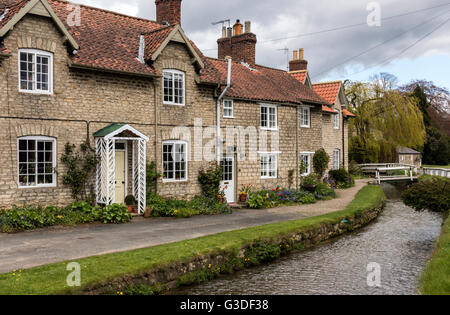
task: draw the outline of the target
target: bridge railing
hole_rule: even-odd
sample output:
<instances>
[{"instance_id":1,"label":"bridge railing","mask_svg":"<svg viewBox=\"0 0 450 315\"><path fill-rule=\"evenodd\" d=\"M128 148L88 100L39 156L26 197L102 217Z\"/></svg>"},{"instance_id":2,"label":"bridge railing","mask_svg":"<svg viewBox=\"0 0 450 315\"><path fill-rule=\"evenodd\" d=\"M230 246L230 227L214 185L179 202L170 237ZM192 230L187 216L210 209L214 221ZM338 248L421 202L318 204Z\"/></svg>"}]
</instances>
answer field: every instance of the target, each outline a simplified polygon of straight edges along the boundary
<instances>
[{"instance_id":1,"label":"bridge railing","mask_svg":"<svg viewBox=\"0 0 450 315\"><path fill-rule=\"evenodd\" d=\"M427 175L439 176L443 177L450 178L450 169L442 168L435 168L425 167L420 170L420 174L422 175L426 174Z\"/></svg>"},{"instance_id":2,"label":"bridge railing","mask_svg":"<svg viewBox=\"0 0 450 315\"><path fill-rule=\"evenodd\" d=\"M405 179L413 181L414 179L414 173L416 170L416 166L407 164L397 163L373 163L371 164L361 164L359 165L364 173L374 173L376 180L377 184L381 184L382 181L386 181L405 180ZM404 175L381 175L386 174L390 171L404 171Z\"/></svg>"}]
</instances>

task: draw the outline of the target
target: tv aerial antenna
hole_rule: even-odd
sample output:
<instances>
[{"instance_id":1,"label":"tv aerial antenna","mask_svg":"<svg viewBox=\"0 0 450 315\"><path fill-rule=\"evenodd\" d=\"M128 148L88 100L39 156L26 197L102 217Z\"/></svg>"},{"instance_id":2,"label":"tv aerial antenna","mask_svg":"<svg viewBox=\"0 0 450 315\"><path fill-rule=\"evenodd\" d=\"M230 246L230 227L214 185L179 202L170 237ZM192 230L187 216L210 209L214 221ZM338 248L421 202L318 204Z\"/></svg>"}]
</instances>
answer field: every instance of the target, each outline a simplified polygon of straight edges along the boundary
<instances>
[{"instance_id":1,"label":"tv aerial antenna","mask_svg":"<svg viewBox=\"0 0 450 315\"><path fill-rule=\"evenodd\" d=\"M231 20L229 19L224 19L226 20L222 20L210 23L213 25L217 25L222 24L222 26L225 26L226 22L228 25L228 27L231 27Z\"/></svg>"}]
</instances>

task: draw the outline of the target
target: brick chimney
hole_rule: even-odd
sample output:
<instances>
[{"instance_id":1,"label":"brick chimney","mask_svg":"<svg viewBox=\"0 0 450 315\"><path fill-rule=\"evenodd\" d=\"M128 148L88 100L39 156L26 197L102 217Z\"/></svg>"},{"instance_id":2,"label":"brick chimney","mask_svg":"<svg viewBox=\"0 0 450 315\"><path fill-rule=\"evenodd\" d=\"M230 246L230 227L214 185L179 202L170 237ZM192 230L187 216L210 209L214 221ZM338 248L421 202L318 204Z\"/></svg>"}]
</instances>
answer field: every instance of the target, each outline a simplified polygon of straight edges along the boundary
<instances>
[{"instance_id":1,"label":"brick chimney","mask_svg":"<svg viewBox=\"0 0 450 315\"><path fill-rule=\"evenodd\" d=\"M245 29L238 19L233 27L234 28L223 29L222 36L218 41L218 59L224 59L229 55L234 61L247 63L251 66L255 65L256 46L257 40L256 35L251 32L251 24L249 21L245 22Z\"/></svg>"},{"instance_id":2,"label":"brick chimney","mask_svg":"<svg viewBox=\"0 0 450 315\"><path fill-rule=\"evenodd\" d=\"M162 23L168 22L170 25L181 24L181 4L182 0L155 0L156 8L156 16L157 22Z\"/></svg>"},{"instance_id":3,"label":"brick chimney","mask_svg":"<svg viewBox=\"0 0 450 315\"><path fill-rule=\"evenodd\" d=\"M304 49L302 48L303 49L299 49L299 51L294 51L293 56L293 61L292 59L289 63L289 70L290 72L294 71L307 70L308 61L304 60Z\"/></svg>"}]
</instances>

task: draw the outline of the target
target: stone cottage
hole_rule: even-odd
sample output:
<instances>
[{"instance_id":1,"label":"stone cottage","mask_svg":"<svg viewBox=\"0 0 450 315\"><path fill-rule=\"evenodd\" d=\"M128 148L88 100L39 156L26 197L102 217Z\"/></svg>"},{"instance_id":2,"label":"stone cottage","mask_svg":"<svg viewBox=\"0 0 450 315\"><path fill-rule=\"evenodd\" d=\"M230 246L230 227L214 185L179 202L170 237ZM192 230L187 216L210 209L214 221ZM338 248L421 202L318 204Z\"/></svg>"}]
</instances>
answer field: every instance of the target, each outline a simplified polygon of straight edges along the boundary
<instances>
[{"instance_id":1,"label":"stone cottage","mask_svg":"<svg viewBox=\"0 0 450 315\"><path fill-rule=\"evenodd\" d=\"M258 188L297 185L299 181L298 167L303 159L310 166L312 154L323 146L333 158L330 168L347 166L348 118L352 116L345 108L342 86L312 85L307 74L306 61L295 57L288 72L255 64L257 36L251 32L251 24L237 22L234 27L226 28L218 41L219 55L217 59L204 56L192 41L188 39L181 26L181 0L156 0L157 20L152 21L59 0L0 0L0 140L4 149L0 154L0 208L7 208L15 204L67 205L71 200L71 190L62 183L62 175L67 171L60 161L65 145L88 143L100 158L94 182L94 192L99 204L121 203L127 195L134 195L138 200L141 213L145 207L145 165L154 160L162 176L157 185L158 194L178 198L190 198L200 193L197 177L200 170L213 163L222 163L224 171L223 185L229 202L236 201L240 185L252 183Z\"/></svg>"}]
</instances>

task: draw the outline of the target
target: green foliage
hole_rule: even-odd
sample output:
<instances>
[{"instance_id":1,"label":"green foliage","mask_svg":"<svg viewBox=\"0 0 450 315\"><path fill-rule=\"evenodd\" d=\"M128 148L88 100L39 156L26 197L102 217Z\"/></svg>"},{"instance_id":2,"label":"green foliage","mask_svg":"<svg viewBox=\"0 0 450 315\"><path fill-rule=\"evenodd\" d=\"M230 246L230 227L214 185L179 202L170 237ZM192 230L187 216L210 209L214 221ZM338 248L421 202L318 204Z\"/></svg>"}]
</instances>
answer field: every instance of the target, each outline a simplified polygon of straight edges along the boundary
<instances>
[{"instance_id":1,"label":"green foliage","mask_svg":"<svg viewBox=\"0 0 450 315\"><path fill-rule=\"evenodd\" d=\"M321 178L323 177L325 173L328 168L328 165L330 161L330 157L329 156L323 148L315 152L314 156L313 157L313 164L314 172Z\"/></svg>"},{"instance_id":2,"label":"green foliage","mask_svg":"<svg viewBox=\"0 0 450 315\"><path fill-rule=\"evenodd\" d=\"M445 134L441 132L437 129L429 126L426 130L427 134L426 140L424 148L423 161L424 164L439 165L446 165L450 164L450 137Z\"/></svg>"},{"instance_id":3,"label":"green foliage","mask_svg":"<svg viewBox=\"0 0 450 315\"><path fill-rule=\"evenodd\" d=\"M289 170L288 173L288 185L289 189L291 189L294 183L294 180L295 170Z\"/></svg>"},{"instance_id":4,"label":"green foliage","mask_svg":"<svg viewBox=\"0 0 450 315\"><path fill-rule=\"evenodd\" d=\"M158 180L162 175L158 172L156 163L157 162L153 161L151 162L146 164L146 191L148 192L153 191L151 192L156 192L157 190L157 184Z\"/></svg>"},{"instance_id":5,"label":"green foliage","mask_svg":"<svg viewBox=\"0 0 450 315\"><path fill-rule=\"evenodd\" d=\"M67 143L64 148L64 152L61 158L61 162L63 163L67 170L66 174L62 175L63 183L71 188L73 198L78 201L87 199L88 183L91 181L96 169L98 163L98 159L94 151L90 147L88 143L81 144L79 150L76 150L76 146L69 143Z\"/></svg>"},{"instance_id":6,"label":"green foliage","mask_svg":"<svg viewBox=\"0 0 450 315\"><path fill-rule=\"evenodd\" d=\"M321 199L323 199L336 198L336 192L332 189L328 183L318 183L316 189L316 198Z\"/></svg>"},{"instance_id":7,"label":"green foliage","mask_svg":"<svg viewBox=\"0 0 450 315\"><path fill-rule=\"evenodd\" d=\"M231 209L228 205L220 203L217 198L209 198L202 196L197 196L190 201L171 199L166 199L155 193L151 192L147 194L147 204L152 210L152 216L157 217L189 217L197 215L231 214Z\"/></svg>"},{"instance_id":8,"label":"green foliage","mask_svg":"<svg viewBox=\"0 0 450 315\"><path fill-rule=\"evenodd\" d=\"M247 202L249 208L254 209L263 209L281 206L286 205L307 204L316 203L316 199L314 194L303 190L290 189L284 189L279 186L272 190L265 190L253 192L251 193ZM318 199L322 199L322 196L318 196ZM331 192L330 194L326 196L332 196Z\"/></svg>"},{"instance_id":9,"label":"green foliage","mask_svg":"<svg viewBox=\"0 0 450 315\"><path fill-rule=\"evenodd\" d=\"M246 267L258 266L258 265L276 260L281 254L280 246L275 244L274 242L265 242L259 240L251 245L246 249L244 259Z\"/></svg>"},{"instance_id":10,"label":"green foliage","mask_svg":"<svg viewBox=\"0 0 450 315\"><path fill-rule=\"evenodd\" d=\"M412 185L402 193L402 198L405 204L419 211L427 209L434 212L448 212L450 209L450 179L441 177L436 177L425 180L420 180L419 182Z\"/></svg>"},{"instance_id":11,"label":"green foliage","mask_svg":"<svg viewBox=\"0 0 450 315\"><path fill-rule=\"evenodd\" d=\"M198 180L201 186L202 192L204 197L211 198L217 198L220 192L220 183L223 178L222 167L215 164L213 164L207 169L201 169L198 176Z\"/></svg>"},{"instance_id":12,"label":"green foliage","mask_svg":"<svg viewBox=\"0 0 450 315\"><path fill-rule=\"evenodd\" d=\"M106 223L108 223L109 210L103 209L99 206L92 206L85 202L75 202L68 206L61 208L50 206L45 208L28 206L18 207L13 207L13 209L6 211L4 210L0 211L0 232L15 232L40 228L58 225L72 225L96 222L99 221ZM122 222L110 222L113 223L120 223L130 221L128 220L118 220Z\"/></svg>"},{"instance_id":13,"label":"green foliage","mask_svg":"<svg viewBox=\"0 0 450 315\"><path fill-rule=\"evenodd\" d=\"M103 223L108 224L108 223L117 224L125 223L130 221L132 217L128 210L126 206L117 204L113 204L104 208L102 212L101 219Z\"/></svg>"},{"instance_id":14,"label":"green foliage","mask_svg":"<svg viewBox=\"0 0 450 315\"><path fill-rule=\"evenodd\" d=\"M317 176L314 174L310 174L310 175L302 177L302 187L308 190L312 189L316 189L315 188L319 182Z\"/></svg>"},{"instance_id":15,"label":"green foliage","mask_svg":"<svg viewBox=\"0 0 450 315\"><path fill-rule=\"evenodd\" d=\"M351 175L343 168L342 168L338 170L333 170L329 171L329 181L333 181L335 186L338 188L343 189L349 188L354 186L355 182Z\"/></svg>"},{"instance_id":16,"label":"green foliage","mask_svg":"<svg viewBox=\"0 0 450 315\"><path fill-rule=\"evenodd\" d=\"M425 132L423 116L416 98L412 98L396 89L396 79L391 75L385 73L377 76L369 83L357 82L346 82L346 94L351 111L356 115L355 119L351 119L349 123L349 151L350 159L360 163L373 163L392 162L396 160L396 151L398 146L417 148L423 147L425 139Z\"/></svg>"}]
</instances>

